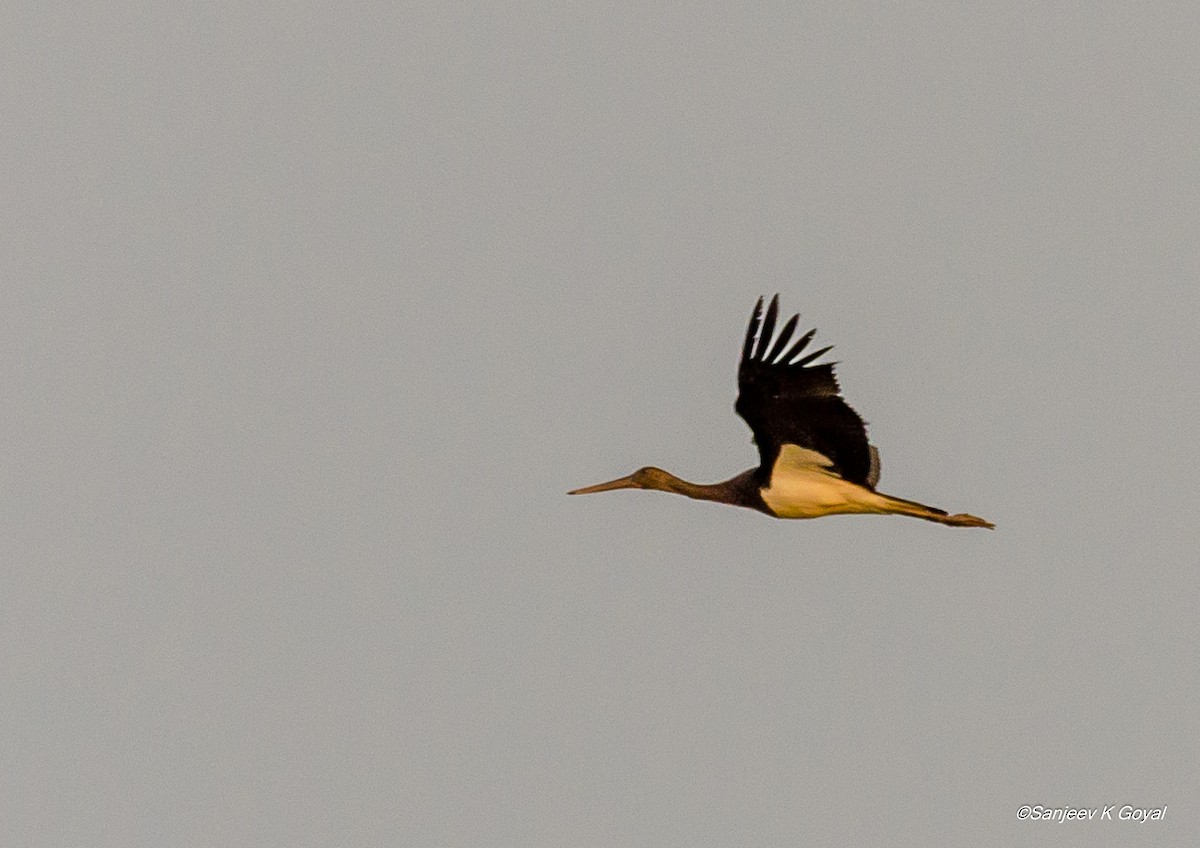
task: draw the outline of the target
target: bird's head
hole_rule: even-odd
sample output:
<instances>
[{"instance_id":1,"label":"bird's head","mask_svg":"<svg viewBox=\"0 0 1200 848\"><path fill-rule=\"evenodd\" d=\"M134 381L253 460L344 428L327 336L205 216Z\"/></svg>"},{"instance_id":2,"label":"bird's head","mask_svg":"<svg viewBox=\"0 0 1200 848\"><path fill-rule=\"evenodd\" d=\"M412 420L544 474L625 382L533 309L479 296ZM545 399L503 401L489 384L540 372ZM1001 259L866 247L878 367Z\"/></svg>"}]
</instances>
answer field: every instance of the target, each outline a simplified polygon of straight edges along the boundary
<instances>
[{"instance_id":1,"label":"bird's head","mask_svg":"<svg viewBox=\"0 0 1200 848\"><path fill-rule=\"evenodd\" d=\"M648 466L639 469L628 476L607 482L570 491L568 494L585 494L631 488L638 489L667 489L674 478L667 472L657 467Z\"/></svg>"}]
</instances>

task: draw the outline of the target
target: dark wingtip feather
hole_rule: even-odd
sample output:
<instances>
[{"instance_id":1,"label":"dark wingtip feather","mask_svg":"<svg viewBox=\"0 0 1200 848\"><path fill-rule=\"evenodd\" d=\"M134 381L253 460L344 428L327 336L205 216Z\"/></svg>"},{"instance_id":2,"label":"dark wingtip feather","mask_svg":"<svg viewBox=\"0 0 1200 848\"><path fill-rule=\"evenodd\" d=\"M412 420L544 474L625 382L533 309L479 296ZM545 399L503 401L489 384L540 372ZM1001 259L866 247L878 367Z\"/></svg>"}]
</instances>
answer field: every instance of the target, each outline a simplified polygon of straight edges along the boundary
<instances>
[{"instance_id":1,"label":"dark wingtip feather","mask_svg":"<svg viewBox=\"0 0 1200 848\"><path fill-rule=\"evenodd\" d=\"M815 360L833 348L832 344L808 355L793 364L800 366L805 366L809 363Z\"/></svg>"},{"instance_id":2,"label":"dark wingtip feather","mask_svg":"<svg viewBox=\"0 0 1200 848\"><path fill-rule=\"evenodd\" d=\"M755 358L761 361L764 353L774 333L775 325L778 313L778 306L779 296L777 293L772 299L769 305L763 320L757 348L757 355Z\"/></svg>"},{"instance_id":3,"label":"dark wingtip feather","mask_svg":"<svg viewBox=\"0 0 1200 848\"><path fill-rule=\"evenodd\" d=\"M798 321L799 315L794 315L784 326L781 330L778 337L764 358L764 362L771 364L777 364L779 361L778 356L787 345L790 340Z\"/></svg>"},{"instance_id":4,"label":"dark wingtip feather","mask_svg":"<svg viewBox=\"0 0 1200 848\"><path fill-rule=\"evenodd\" d=\"M763 297L761 295L756 303L752 313L744 343L742 354L742 362L747 361L751 359L755 336L757 330L761 320L763 301Z\"/></svg>"},{"instance_id":5,"label":"dark wingtip feather","mask_svg":"<svg viewBox=\"0 0 1200 848\"><path fill-rule=\"evenodd\" d=\"M792 364L790 361L799 355L815 335L816 331L815 328L809 330L796 341L787 352L780 356L776 361L779 364Z\"/></svg>"}]
</instances>

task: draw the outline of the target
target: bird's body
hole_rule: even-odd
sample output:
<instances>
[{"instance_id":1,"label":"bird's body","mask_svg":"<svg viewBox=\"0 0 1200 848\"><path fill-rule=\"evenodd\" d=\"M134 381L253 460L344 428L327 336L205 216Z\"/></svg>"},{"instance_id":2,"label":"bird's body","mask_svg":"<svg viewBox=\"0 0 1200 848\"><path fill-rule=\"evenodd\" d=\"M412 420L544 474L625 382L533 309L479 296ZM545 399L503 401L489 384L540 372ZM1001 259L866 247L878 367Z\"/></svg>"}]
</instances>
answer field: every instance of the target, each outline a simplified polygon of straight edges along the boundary
<instances>
[{"instance_id":1,"label":"bird's body","mask_svg":"<svg viewBox=\"0 0 1200 848\"><path fill-rule=\"evenodd\" d=\"M645 467L627 477L569 492L583 494L626 488L657 489L700 499L752 508L778 518L812 518L835 514L902 514L952 526L994 527L989 521L967 514L948 515L945 511L875 491L880 469L878 453L868 442L864 423L840 395L832 363L811 364L831 348L800 356L816 331L809 331L788 347L799 316L792 317L772 341L778 310L777 295L763 316L761 297L756 305L745 340L738 374L739 394L735 408L751 427L762 463L720 484L691 484L655 467Z\"/></svg>"},{"instance_id":2,"label":"bird's body","mask_svg":"<svg viewBox=\"0 0 1200 848\"><path fill-rule=\"evenodd\" d=\"M831 514L877 512L884 505L883 496L861 485L848 481L832 471L826 459L815 451L787 443L782 449L773 467L769 485L759 491L770 513L781 518L813 518Z\"/></svg>"}]
</instances>

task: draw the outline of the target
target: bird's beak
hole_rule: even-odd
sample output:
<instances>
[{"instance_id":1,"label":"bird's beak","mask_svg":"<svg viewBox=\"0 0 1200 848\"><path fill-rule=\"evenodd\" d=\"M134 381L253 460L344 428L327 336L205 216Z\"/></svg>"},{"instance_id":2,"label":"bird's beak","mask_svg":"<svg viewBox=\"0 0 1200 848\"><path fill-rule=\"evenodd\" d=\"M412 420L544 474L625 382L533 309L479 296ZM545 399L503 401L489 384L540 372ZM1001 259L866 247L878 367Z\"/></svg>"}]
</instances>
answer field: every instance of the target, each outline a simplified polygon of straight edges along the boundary
<instances>
[{"instance_id":1,"label":"bird's beak","mask_svg":"<svg viewBox=\"0 0 1200 848\"><path fill-rule=\"evenodd\" d=\"M595 493L620 489L633 488L640 488L631 475L608 482L581 488L567 492L571 495Z\"/></svg>"}]
</instances>

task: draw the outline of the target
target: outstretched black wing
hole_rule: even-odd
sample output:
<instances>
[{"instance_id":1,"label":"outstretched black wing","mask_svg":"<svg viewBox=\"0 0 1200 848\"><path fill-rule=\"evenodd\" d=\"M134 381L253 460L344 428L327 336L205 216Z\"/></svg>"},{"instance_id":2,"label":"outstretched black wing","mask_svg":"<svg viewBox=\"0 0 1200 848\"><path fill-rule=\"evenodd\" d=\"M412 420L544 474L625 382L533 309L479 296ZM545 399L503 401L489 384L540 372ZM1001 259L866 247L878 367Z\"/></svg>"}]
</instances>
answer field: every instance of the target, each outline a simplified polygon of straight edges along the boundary
<instances>
[{"instance_id":1,"label":"outstretched black wing","mask_svg":"<svg viewBox=\"0 0 1200 848\"><path fill-rule=\"evenodd\" d=\"M769 483L771 471L783 445L791 443L820 453L830 460L834 471L847 480L872 489L878 477L878 457L869 445L863 421L840 395L832 363L810 364L832 348L828 347L801 356L816 332L811 329L788 347L800 316L791 317L772 341L778 310L778 295L774 296L764 316L762 297L758 300L748 328L738 372L739 394L734 408L752 429L762 462L757 474L761 486Z\"/></svg>"}]
</instances>

